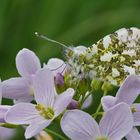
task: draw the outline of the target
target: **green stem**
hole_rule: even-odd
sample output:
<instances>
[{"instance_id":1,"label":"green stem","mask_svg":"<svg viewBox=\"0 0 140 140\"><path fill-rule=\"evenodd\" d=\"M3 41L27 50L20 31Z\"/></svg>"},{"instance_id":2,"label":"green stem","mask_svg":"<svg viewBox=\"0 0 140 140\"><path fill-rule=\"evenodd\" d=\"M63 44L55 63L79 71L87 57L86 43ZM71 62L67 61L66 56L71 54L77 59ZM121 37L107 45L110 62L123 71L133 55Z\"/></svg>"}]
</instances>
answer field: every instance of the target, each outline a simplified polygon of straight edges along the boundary
<instances>
[{"instance_id":1,"label":"green stem","mask_svg":"<svg viewBox=\"0 0 140 140\"><path fill-rule=\"evenodd\" d=\"M45 131L51 134L56 136L62 140L68 140L68 139L57 133L51 130L46 128Z\"/></svg>"},{"instance_id":2,"label":"green stem","mask_svg":"<svg viewBox=\"0 0 140 140\"><path fill-rule=\"evenodd\" d=\"M94 114L94 119L96 119L98 115L97 115L99 111L100 111L102 106L101 103L100 101L100 103L95 113L94 112L95 116ZM103 94L104 97L107 93L106 89Z\"/></svg>"},{"instance_id":3,"label":"green stem","mask_svg":"<svg viewBox=\"0 0 140 140\"><path fill-rule=\"evenodd\" d=\"M100 112L92 114L92 118L93 117L101 115L101 116L105 113L103 112Z\"/></svg>"},{"instance_id":4,"label":"green stem","mask_svg":"<svg viewBox=\"0 0 140 140\"><path fill-rule=\"evenodd\" d=\"M0 123L0 126L7 128L16 128L20 125L18 125L6 123Z\"/></svg>"}]
</instances>

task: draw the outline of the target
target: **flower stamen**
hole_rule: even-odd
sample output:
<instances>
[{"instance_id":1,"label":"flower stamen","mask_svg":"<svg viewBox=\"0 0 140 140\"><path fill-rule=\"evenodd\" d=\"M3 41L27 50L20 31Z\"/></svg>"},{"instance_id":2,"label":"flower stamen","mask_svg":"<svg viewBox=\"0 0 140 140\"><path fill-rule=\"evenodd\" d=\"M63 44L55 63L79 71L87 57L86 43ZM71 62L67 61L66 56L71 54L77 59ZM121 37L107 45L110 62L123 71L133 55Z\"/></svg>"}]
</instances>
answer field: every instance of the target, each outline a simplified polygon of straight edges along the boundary
<instances>
[{"instance_id":1,"label":"flower stamen","mask_svg":"<svg viewBox=\"0 0 140 140\"><path fill-rule=\"evenodd\" d=\"M109 140L105 137L100 137L95 140Z\"/></svg>"},{"instance_id":2,"label":"flower stamen","mask_svg":"<svg viewBox=\"0 0 140 140\"><path fill-rule=\"evenodd\" d=\"M36 109L40 112L38 113L46 119L48 119L48 120L53 118L55 114L53 109L50 107L45 107L45 106L41 104L37 104L36 107Z\"/></svg>"}]
</instances>

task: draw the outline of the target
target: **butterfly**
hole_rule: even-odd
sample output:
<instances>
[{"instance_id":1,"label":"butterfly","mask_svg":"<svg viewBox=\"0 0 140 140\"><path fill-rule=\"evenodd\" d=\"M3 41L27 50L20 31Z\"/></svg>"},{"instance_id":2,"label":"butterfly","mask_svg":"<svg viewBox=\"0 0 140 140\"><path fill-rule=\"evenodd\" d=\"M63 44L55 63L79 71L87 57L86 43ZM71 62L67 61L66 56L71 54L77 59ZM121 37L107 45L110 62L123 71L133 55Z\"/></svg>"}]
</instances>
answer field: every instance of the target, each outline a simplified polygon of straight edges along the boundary
<instances>
[{"instance_id":1,"label":"butterfly","mask_svg":"<svg viewBox=\"0 0 140 140\"><path fill-rule=\"evenodd\" d=\"M110 34L109 34L102 38L96 43L89 47L82 46L72 47L67 47L67 46L63 44L45 37L46 36L42 36L42 38L49 40L49 41L57 43L65 48L65 56L66 62L69 68L68 71L70 77L75 80L76 79L88 78L92 80L93 78L98 79L103 81L112 83L114 85L121 85L122 83L128 75L135 74L140 75L140 29L139 29L135 27L130 27L132 28L123 28L116 31Z\"/></svg>"},{"instance_id":2,"label":"butterfly","mask_svg":"<svg viewBox=\"0 0 140 140\"><path fill-rule=\"evenodd\" d=\"M128 29L124 28L120 29L115 32L105 36L96 43L91 46L92 47L84 48L83 46L79 46L75 48L72 48L72 52L71 50L67 50L66 59L71 68L71 72L73 72L76 76L81 75L81 77L88 77L91 79L96 78L101 80L104 81L112 83L114 85L121 85L124 80L128 75L135 74L140 75L140 29L136 28L137 27L128 28ZM77 48L79 51L79 53L77 53Z\"/></svg>"}]
</instances>

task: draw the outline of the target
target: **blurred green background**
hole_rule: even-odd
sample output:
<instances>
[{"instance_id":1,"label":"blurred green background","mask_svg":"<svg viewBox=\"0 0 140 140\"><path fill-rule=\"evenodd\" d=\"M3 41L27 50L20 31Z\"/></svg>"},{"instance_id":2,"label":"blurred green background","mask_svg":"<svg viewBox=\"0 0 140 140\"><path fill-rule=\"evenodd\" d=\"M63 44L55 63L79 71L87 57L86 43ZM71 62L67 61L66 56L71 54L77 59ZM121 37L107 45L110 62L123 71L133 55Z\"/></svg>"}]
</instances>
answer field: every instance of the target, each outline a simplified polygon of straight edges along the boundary
<instances>
[{"instance_id":1,"label":"blurred green background","mask_svg":"<svg viewBox=\"0 0 140 140\"><path fill-rule=\"evenodd\" d=\"M54 39L68 45L81 45L90 46L104 36L120 28L124 27L128 27L135 26L140 28L140 20L139 16L140 10L140 0L119 0L115 1L111 0L20 0L0 0L0 76L2 80L12 77L18 76L18 74L15 65L15 57L18 51L23 48L28 48L35 51L40 58L42 62L47 62L48 59L52 57L63 57L63 53L61 48L57 45L43 40L38 38L34 34L34 32L37 31ZM22 131L19 131L16 139L24 140Z\"/></svg>"}]
</instances>

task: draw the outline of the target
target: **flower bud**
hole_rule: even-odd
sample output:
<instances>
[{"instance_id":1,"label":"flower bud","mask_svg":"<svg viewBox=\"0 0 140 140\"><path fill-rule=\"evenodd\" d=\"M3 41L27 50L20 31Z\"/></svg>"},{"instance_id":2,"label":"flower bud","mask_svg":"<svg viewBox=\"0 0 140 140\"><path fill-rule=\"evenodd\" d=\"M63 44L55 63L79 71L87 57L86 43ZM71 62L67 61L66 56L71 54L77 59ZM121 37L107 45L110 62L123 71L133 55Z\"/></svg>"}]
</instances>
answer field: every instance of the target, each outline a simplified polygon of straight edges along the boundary
<instances>
[{"instance_id":1,"label":"flower bud","mask_svg":"<svg viewBox=\"0 0 140 140\"><path fill-rule=\"evenodd\" d=\"M103 91L112 91L114 86L111 84L107 82L104 82L101 88Z\"/></svg>"},{"instance_id":2,"label":"flower bud","mask_svg":"<svg viewBox=\"0 0 140 140\"><path fill-rule=\"evenodd\" d=\"M56 84L56 85L63 86L64 84L64 78L62 74L61 73L57 73L55 78Z\"/></svg>"},{"instance_id":3,"label":"flower bud","mask_svg":"<svg viewBox=\"0 0 140 140\"><path fill-rule=\"evenodd\" d=\"M73 99L72 100L68 106L67 108L71 110L74 109L76 109L78 106L78 101L77 101Z\"/></svg>"},{"instance_id":4,"label":"flower bud","mask_svg":"<svg viewBox=\"0 0 140 140\"><path fill-rule=\"evenodd\" d=\"M103 82L101 80L93 79L91 83L91 86L93 90L97 90L101 89Z\"/></svg>"},{"instance_id":5,"label":"flower bud","mask_svg":"<svg viewBox=\"0 0 140 140\"><path fill-rule=\"evenodd\" d=\"M53 140L53 138L48 134L44 131L42 131L37 137L36 139L39 140Z\"/></svg>"}]
</instances>

